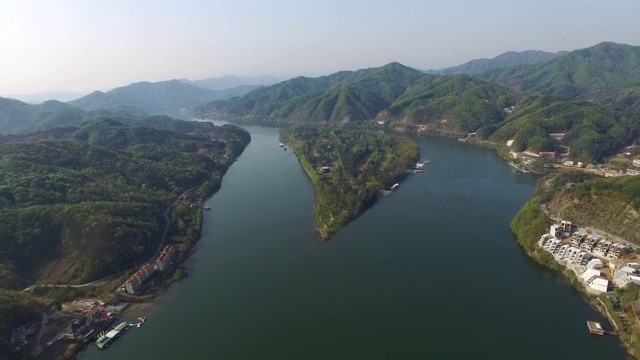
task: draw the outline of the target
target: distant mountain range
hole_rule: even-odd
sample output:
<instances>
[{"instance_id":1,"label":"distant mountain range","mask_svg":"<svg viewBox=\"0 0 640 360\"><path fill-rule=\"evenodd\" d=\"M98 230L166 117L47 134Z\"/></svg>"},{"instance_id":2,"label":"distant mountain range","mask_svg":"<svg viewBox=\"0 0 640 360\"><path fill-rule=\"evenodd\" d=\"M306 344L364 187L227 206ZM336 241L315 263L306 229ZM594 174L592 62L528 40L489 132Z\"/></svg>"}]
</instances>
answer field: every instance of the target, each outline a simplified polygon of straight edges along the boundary
<instances>
[{"instance_id":1,"label":"distant mountain range","mask_svg":"<svg viewBox=\"0 0 640 360\"><path fill-rule=\"evenodd\" d=\"M112 119L125 124L158 128L179 132L195 132L194 122L176 120L164 115L156 115L150 116L136 108L120 107L114 110L97 110L85 111L72 105L54 100L50 100L38 105L28 104L14 99L0 98L0 134L20 134L46 131L59 127L78 126L97 119Z\"/></svg>"},{"instance_id":2,"label":"distant mountain range","mask_svg":"<svg viewBox=\"0 0 640 360\"><path fill-rule=\"evenodd\" d=\"M200 104L208 101L224 99L245 94L258 86L239 86L234 88L222 90L212 90L193 85L177 80L154 82L140 82L116 88L107 92L97 91L68 103L84 110L117 110L122 108L129 109L136 108L148 114L161 114L178 115L181 109Z\"/></svg>"},{"instance_id":3,"label":"distant mountain range","mask_svg":"<svg viewBox=\"0 0 640 360\"><path fill-rule=\"evenodd\" d=\"M214 90L223 90L243 86L248 86L255 87L272 85L284 80L270 75L241 77L233 75L226 75L221 77L215 77L198 80L179 79L180 81L207 89Z\"/></svg>"},{"instance_id":4,"label":"distant mountain range","mask_svg":"<svg viewBox=\"0 0 640 360\"><path fill-rule=\"evenodd\" d=\"M554 53L547 52L536 50L529 50L520 52L509 51L490 59L476 59L460 65L436 70L428 70L425 72L432 74L438 74L442 75L463 73L466 74L477 74L488 70L504 68L516 65L528 65L545 62L567 53L566 51Z\"/></svg>"}]
</instances>

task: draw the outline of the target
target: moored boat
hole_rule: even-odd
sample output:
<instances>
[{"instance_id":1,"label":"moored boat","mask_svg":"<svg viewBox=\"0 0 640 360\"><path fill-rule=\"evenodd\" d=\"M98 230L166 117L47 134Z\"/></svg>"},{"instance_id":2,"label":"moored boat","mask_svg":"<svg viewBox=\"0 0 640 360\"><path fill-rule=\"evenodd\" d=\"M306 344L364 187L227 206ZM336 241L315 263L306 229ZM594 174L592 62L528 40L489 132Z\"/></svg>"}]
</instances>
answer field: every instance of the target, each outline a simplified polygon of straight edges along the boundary
<instances>
[{"instance_id":1,"label":"moored boat","mask_svg":"<svg viewBox=\"0 0 640 360\"><path fill-rule=\"evenodd\" d=\"M98 339L96 340L96 344L99 349L104 349L110 346L110 344L123 334L129 328L130 322L124 321L109 331L107 332L102 332L98 335Z\"/></svg>"}]
</instances>

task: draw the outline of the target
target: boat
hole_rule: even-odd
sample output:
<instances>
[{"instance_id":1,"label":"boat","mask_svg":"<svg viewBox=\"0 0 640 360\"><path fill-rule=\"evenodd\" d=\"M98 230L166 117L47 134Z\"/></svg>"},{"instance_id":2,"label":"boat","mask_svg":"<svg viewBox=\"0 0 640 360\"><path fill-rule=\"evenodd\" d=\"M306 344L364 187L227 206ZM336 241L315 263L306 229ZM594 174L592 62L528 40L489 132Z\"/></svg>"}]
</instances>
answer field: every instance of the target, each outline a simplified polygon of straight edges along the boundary
<instances>
[{"instance_id":1,"label":"boat","mask_svg":"<svg viewBox=\"0 0 640 360\"><path fill-rule=\"evenodd\" d=\"M124 321L109 331L107 332L103 331L98 335L98 339L96 340L96 344L99 349L104 349L110 346L110 344L123 334L123 333L127 331L131 323Z\"/></svg>"},{"instance_id":2,"label":"boat","mask_svg":"<svg viewBox=\"0 0 640 360\"><path fill-rule=\"evenodd\" d=\"M203 208L207 211L211 210L211 206L206 206Z\"/></svg>"},{"instance_id":3,"label":"boat","mask_svg":"<svg viewBox=\"0 0 640 360\"><path fill-rule=\"evenodd\" d=\"M398 189L400 185L399 183L395 183L395 184L391 186L391 190L396 190Z\"/></svg>"},{"instance_id":4,"label":"boat","mask_svg":"<svg viewBox=\"0 0 640 360\"><path fill-rule=\"evenodd\" d=\"M280 142L279 145L279 147L283 147L286 145L284 143Z\"/></svg>"}]
</instances>

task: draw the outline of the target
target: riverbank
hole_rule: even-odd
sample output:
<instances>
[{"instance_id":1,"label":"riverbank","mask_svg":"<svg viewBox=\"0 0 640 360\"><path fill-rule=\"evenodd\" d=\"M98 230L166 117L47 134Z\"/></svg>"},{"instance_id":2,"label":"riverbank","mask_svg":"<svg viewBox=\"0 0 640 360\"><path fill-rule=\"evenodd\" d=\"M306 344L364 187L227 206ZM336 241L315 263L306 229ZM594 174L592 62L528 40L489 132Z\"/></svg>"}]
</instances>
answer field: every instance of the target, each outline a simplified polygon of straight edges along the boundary
<instances>
[{"instance_id":1,"label":"riverbank","mask_svg":"<svg viewBox=\"0 0 640 360\"><path fill-rule=\"evenodd\" d=\"M563 275L567 282L575 289L580 292L584 299L596 310L609 321L612 328L619 328L615 321L610 315L600 299L596 296L590 293L574 272L567 267L562 266L555 260L554 256L537 245L538 240L541 234L547 233L552 222L548 215L541 210L541 203L538 197L534 195L534 198L530 199L517 214L511 224L511 229L518 242L532 259L544 266ZM640 352L638 346L634 346L633 339L638 335L632 332L627 334L620 333L620 342L625 348L628 354L638 359Z\"/></svg>"}]
</instances>

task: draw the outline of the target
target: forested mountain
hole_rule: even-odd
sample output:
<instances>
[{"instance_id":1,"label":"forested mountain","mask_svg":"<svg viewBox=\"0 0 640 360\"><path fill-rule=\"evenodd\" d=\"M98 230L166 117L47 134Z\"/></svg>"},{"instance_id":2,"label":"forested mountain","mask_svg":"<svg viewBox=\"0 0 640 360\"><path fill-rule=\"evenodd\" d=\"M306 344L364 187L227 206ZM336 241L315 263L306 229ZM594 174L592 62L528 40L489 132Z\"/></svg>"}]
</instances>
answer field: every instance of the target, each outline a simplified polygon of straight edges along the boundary
<instances>
[{"instance_id":1,"label":"forested mountain","mask_svg":"<svg viewBox=\"0 0 640 360\"><path fill-rule=\"evenodd\" d=\"M481 78L516 90L548 95L560 95L575 98L582 98L600 103L612 101L628 87L636 89L640 84L640 47L607 42L588 48L574 51L560 56L550 61L537 64L516 66L506 69L494 69L477 75Z\"/></svg>"},{"instance_id":2,"label":"forested mountain","mask_svg":"<svg viewBox=\"0 0 640 360\"><path fill-rule=\"evenodd\" d=\"M381 120L407 124L426 124L460 133L473 132L483 127L503 121L506 115L502 109L516 104L522 96L502 87L488 83L465 75L464 74L442 76L426 75L419 79L401 95L383 112L376 117Z\"/></svg>"},{"instance_id":3,"label":"forested mountain","mask_svg":"<svg viewBox=\"0 0 640 360\"><path fill-rule=\"evenodd\" d=\"M4 136L0 148L0 216L3 220L0 224L0 287L15 287L46 274L41 273L46 266L48 273L60 271L58 280L64 282L82 282L130 268L148 258L158 246L164 225L162 213L184 190L196 187L206 193L218 187L225 170L243 150L250 138L247 132L234 126L215 127L210 123L191 123L199 133L190 135L164 130L125 125L114 120L94 120L81 127L58 128L37 134Z\"/></svg>"},{"instance_id":4,"label":"forested mountain","mask_svg":"<svg viewBox=\"0 0 640 360\"><path fill-rule=\"evenodd\" d=\"M149 114L177 114L181 109L211 101L242 95L254 88L252 87L242 87L234 89L220 90L211 90L188 84L178 80L172 80L152 83L148 82L140 82L113 89L105 93L97 91L68 103L86 111L95 110L112 110L124 107L137 108Z\"/></svg>"},{"instance_id":5,"label":"forested mountain","mask_svg":"<svg viewBox=\"0 0 640 360\"><path fill-rule=\"evenodd\" d=\"M299 77L271 86L257 89L242 97L225 101L207 103L197 107L194 112L198 115L205 115L212 112L266 121L286 120L296 122L358 122L372 118L380 111L388 106L414 82L425 75L419 71L397 63L392 63L382 67L352 71L344 71L316 78Z\"/></svg>"},{"instance_id":6,"label":"forested mountain","mask_svg":"<svg viewBox=\"0 0 640 360\"><path fill-rule=\"evenodd\" d=\"M548 61L555 58L560 55L567 53L565 52L552 53L536 50L529 50L520 52L512 51L506 52L490 59L476 59L460 65L436 70L428 70L427 73L444 75L449 74L475 74L492 69L500 68L504 68L516 65L529 65Z\"/></svg>"}]
</instances>

